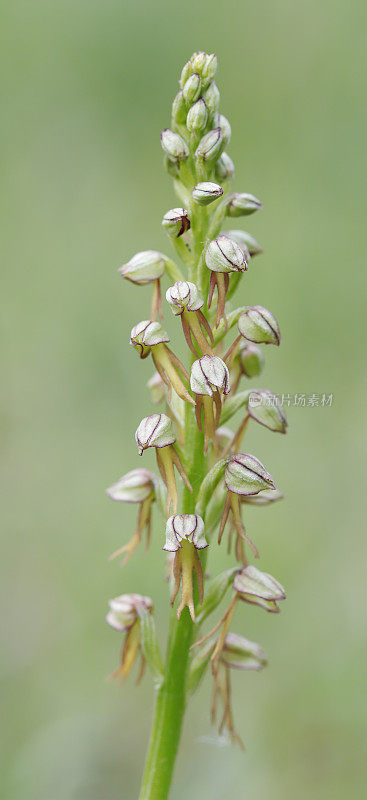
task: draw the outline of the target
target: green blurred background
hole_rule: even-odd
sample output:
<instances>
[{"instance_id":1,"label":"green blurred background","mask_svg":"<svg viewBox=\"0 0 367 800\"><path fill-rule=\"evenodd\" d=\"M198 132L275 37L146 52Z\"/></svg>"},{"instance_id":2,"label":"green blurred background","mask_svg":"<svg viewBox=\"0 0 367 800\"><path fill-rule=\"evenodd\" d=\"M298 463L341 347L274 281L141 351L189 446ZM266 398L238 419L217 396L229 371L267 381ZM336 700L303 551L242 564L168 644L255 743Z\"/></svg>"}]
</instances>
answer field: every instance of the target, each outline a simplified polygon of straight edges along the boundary
<instances>
[{"instance_id":1,"label":"green blurred background","mask_svg":"<svg viewBox=\"0 0 367 800\"><path fill-rule=\"evenodd\" d=\"M215 50L219 59L218 83L222 94L221 111L230 118L233 134L229 152L236 165L235 189L253 192L264 201L264 210L243 225L260 239L266 251L243 279L239 301L267 305L279 318L284 339L280 351L269 348L261 385L281 393L334 393L332 408L289 408L290 434L280 437L253 424L247 445L270 469L287 500L276 507L250 510L249 531L261 548L261 565L286 584L288 599L279 618L242 607L236 618L236 630L262 643L271 664L262 674L235 675L235 719L247 746L245 755L221 742L209 725L210 680L202 687L188 713L175 778L172 800L236 798L286 800L360 798L364 792L366 715L365 584L366 537L363 526L366 431L362 396L365 389L365 236L361 209L366 197L362 165L365 155L364 39L367 20L365 3L335 0L234 2L78 0L4 0L2 8L3 159L2 212L5 252L2 282L2 486L4 498L2 576L3 797L9 800L134 800L137 796L152 712L152 688L148 675L138 690L131 681L123 690L105 680L117 663L121 639L103 622L108 598L127 590L153 596L163 643L168 617L167 585L163 581L162 532L157 523L151 553L134 558L123 571L106 556L130 535L136 510L108 502L103 490L127 470L140 465L132 433L150 407L144 385L152 370L127 345L131 326L147 314L149 289L138 289L119 280L115 269L140 249L171 250L160 228L161 215L176 202L170 180L163 172L159 133L167 124L181 66L195 49ZM213 555L213 570L231 564L223 552ZM166 325L182 341L180 328L171 318Z\"/></svg>"}]
</instances>

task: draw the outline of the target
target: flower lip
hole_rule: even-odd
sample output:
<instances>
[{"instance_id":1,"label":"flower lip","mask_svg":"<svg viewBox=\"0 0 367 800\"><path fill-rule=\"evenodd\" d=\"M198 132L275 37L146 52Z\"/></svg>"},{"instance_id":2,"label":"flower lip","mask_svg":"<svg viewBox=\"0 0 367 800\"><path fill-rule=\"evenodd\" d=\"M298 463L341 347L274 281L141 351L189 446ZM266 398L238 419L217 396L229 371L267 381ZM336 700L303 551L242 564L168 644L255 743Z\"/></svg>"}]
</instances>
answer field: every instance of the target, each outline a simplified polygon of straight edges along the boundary
<instances>
[{"instance_id":1,"label":"flower lip","mask_svg":"<svg viewBox=\"0 0 367 800\"><path fill-rule=\"evenodd\" d=\"M211 271L227 273L239 271L241 272L246 271L248 267L243 250L236 242L224 234L220 234L217 238L209 242L205 255L205 261L207 266Z\"/></svg>"},{"instance_id":2,"label":"flower lip","mask_svg":"<svg viewBox=\"0 0 367 800\"><path fill-rule=\"evenodd\" d=\"M139 455L141 455L145 449L152 447L161 448L174 443L177 440L174 434L172 421L166 414L154 414L142 419L135 433L135 439L138 446Z\"/></svg>"},{"instance_id":3,"label":"flower lip","mask_svg":"<svg viewBox=\"0 0 367 800\"><path fill-rule=\"evenodd\" d=\"M200 295L196 286L194 283L187 281L177 281L174 285L169 288L166 293L166 301L170 304L172 312L176 315L182 314L184 310L191 311L197 311L204 305L204 301Z\"/></svg>"},{"instance_id":4,"label":"flower lip","mask_svg":"<svg viewBox=\"0 0 367 800\"><path fill-rule=\"evenodd\" d=\"M107 495L113 500L120 502L135 503L142 503L151 496L154 489L155 474L146 469L134 469L123 476L114 484L106 490Z\"/></svg>"},{"instance_id":5,"label":"flower lip","mask_svg":"<svg viewBox=\"0 0 367 800\"><path fill-rule=\"evenodd\" d=\"M163 255L159 251L149 250L145 250L137 253L125 264L120 267L118 271L121 276L129 280L133 283L140 285L148 284L162 277L165 271L165 263Z\"/></svg>"},{"instance_id":6,"label":"flower lip","mask_svg":"<svg viewBox=\"0 0 367 800\"><path fill-rule=\"evenodd\" d=\"M229 491L241 495L253 495L257 494L264 489L275 489L276 487L270 474L256 457L249 454L241 453L236 453L230 460L226 468L225 475L225 483Z\"/></svg>"},{"instance_id":7,"label":"flower lip","mask_svg":"<svg viewBox=\"0 0 367 800\"><path fill-rule=\"evenodd\" d=\"M271 312L261 306L248 306L244 312L240 317L238 324L238 330L243 337L256 344L274 344L279 346L281 338L279 326L277 321Z\"/></svg>"},{"instance_id":8,"label":"flower lip","mask_svg":"<svg viewBox=\"0 0 367 800\"><path fill-rule=\"evenodd\" d=\"M208 395L213 398L213 392L218 390L228 394L230 390L229 381L229 374L228 369L224 361L217 356L204 355L193 363L191 370L190 385L193 392L200 395Z\"/></svg>"},{"instance_id":9,"label":"flower lip","mask_svg":"<svg viewBox=\"0 0 367 800\"><path fill-rule=\"evenodd\" d=\"M166 541L163 549L170 552L175 552L182 547L181 541L186 540L193 543L196 549L203 549L207 547L208 543L205 538L205 528L203 520L199 515L193 514L183 514L170 516L166 524Z\"/></svg>"},{"instance_id":10,"label":"flower lip","mask_svg":"<svg viewBox=\"0 0 367 800\"><path fill-rule=\"evenodd\" d=\"M137 617L137 609L139 605L143 606L150 611L154 608L151 598L137 594L124 594L110 600L109 603L110 610L106 616L106 620L111 627L118 631L122 632L131 628L136 621Z\"/></svg>"},{"instance_id":11,"label":"flower lip","mask_svg":"<svg viewBox=\"0 0 367 800\"><path fill-rule=\"evenodd\" d=\"M130 339L130 343L139 353L141 357L148 355L151 347L155 346L161 343L169 342L170 339L167 333L157 321L143 320L135 325L131 330Z\"/></svg>"}]
</instances>

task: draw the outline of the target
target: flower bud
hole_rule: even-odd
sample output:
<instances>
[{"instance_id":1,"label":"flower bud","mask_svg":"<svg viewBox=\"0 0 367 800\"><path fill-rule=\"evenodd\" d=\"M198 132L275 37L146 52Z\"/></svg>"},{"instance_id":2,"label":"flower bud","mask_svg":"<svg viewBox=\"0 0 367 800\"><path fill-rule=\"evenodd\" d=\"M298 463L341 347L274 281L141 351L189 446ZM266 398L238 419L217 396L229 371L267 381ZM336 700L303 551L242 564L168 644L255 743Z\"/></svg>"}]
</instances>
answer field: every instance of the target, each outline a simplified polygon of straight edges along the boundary
<instances>
[{"instance_id":1,"label":"flower bud","mask_svg":"<svg viewBox=\"0 0 367 800\"><path fill-rule=\"evenodd\" d=\"M201 89L201 76L197 73L193 73L187 80L183 88L183 95L187 106L191 106L197 100L200 95Z\"/></svg>"},{"instance_id":2,"label":"flower bud","mask_svg":"<svg viewBox=\"0 0 367 800\"><path fill-rule=\"evenodd\" d=\"M208 114L212 119L218 111L220 100L220 95L219 90L215 82L211 81L206 89L203 93L203 97L205 101L207 108Z\"/></svg>"},{"instance_id":3,"label":"flower bud","mask_svg":"<svg viewBox=\"0 0 367 800\"><path fill-rule=\"evenodd\" d=\"M205 255L205 261L208 268L214 272L228 273L238 271L242 272L247 270L247 264L242 250L237 243L224 234L220 234L217 238L213 240L208 244Z\"/></svg>"},{"instance_id":4,"label":"flower bud","mask_svg":"<svg viewBox=\"0 0 367 800\"><path fill-rule=\"evenodd\" d=\"M121 502L134 503L142 503L151 496L154 489L154 482L155 477L153 473L145 469L135 469L126 474L118 481L106 490L107 495L113 500Z\"/></svg>"},{"instance_id":5,"label":"flower bud","mask_svg":"<svg viewBox=\"0 0 367 800\"><path fill-rule=\"evenodd\" d=\"M223 135L220 128L215 128L204 135L199 143L195 153L195 157L209 163L216 160L221 150L223 143Z\"/></svg>"},{"instance_id":6,"label":"flower bud","mask_svg":"<svg viewBox=\"0 0 367 800\"><path fill-rule=\"evenodd\" d=\"M182 208L173 208L166 212L162 220L162 225L165 231L171 239L180 237L183 234L190 229L190 222L187 211Z\"/></svg>"},{"instance_id":7,"label":"flower bud","mask_svg":"<svg viewBox=\"0 0 367 800\"><path fill-rule=\"evenodd\" d=\"M199 395L208 395L213 398L213 391L223 391L225 395L230 392L228 368L222 359L217 356L205 355L193 363L191 370L190 384L192 391Z\"/></svg>"},{"instance_id":8,"label":"flower bud","mask_svg":"<svg viewBox=\"0 0 367 800\"><path fill-rule=\"evenodd\" d=\"M272 477L259 460L250 454L238 453L231 457L225 472L225 482L229 491L235 494L247 496L256 494L265 489L276 489Z\"/></svg>"},{"instance_id":9,"label":"flower bud","mask_svg":"<svg viewBox=\"0 0 367 800\"><path fill-rule=\"evenodd\" d=\"M239 230L231 230L227 232L228 236L238 243L241 248L249 253L251 257L262 253L263 251L261 246L253 236L246 232Z\"/></svg>"},{"instance_id":10,"label":"flower bud","mask_svg":"<svg viewBox=\"0 0 367 800\"><path fill-rule=\"evenodd\" d=\"M156 371L147 383L147 387L149 391L152 403L157 405L165 399L166 395L166 388L164 383L160 374Z\"/></svg>"},{"instance_id":11,"label":"flower bud","mask_svg":"<svg viewBox=\"0 0 367 800\"><path fill-rule=\"evenodd\" d=\"M192 106L188 112L186 124L189 131L195 133L200 131L204 129L206 125L207 121L207 109L205 101L203 98L199 98Z\"/></svg>"},{"instance_id":12,"label":"flower bud","mask_svg":"<svg viewBox=\"0 0 367 800\"><path fill-rule=\"evenodd\" d=\"M195 284L188 281L177 281L174 285L169 288L166 293L166 299L169 304L174 315L178 316L183 313L184 310L191 311L197 311L204 305L204 301L201 297Z\"/></svg>"},{"instance_id":13,"label":"flower bud","mask_svg":"<svg viewBox=\"0 0 367 800\"><path fill-rule=\"evenodd\" d=\"M227 633L220 659L227 667L243 670L261 670L266 666L267 660L265 652L258 644L247 639L239 635L232 633Z\"/></svg>"},{"instance_id":14,"label":"flower bud","mask_svg":"<svg viewBox=\"0 0 367 800\"><path fill-rule=\"evenodd\" d=\"M191 60L189 60L184 66L181 73L180 84L182 90L186 82L192 73L193 71Z\"/></svg>"},{"instance_id":15,"label":"flower bud","mask_svg":"<svg viewBox=\"0 0 367 800\"><path fill-rule=\"evenodd\" d=\"M174 99L172 106L172 119L173 123L180 124L184 124L186 121L187 111L186 104L184 98L183 92L180 90Z\"/></svg>"},{"instance_id":16,"label":"flower bud","mask_svg":"<svg viewBox=\"0 0 367 800\"><path fill-rule=\"evenodd\" d=\"M248 565L237 574L234 580L233 587L238 594L240 599L246 602L260 606L271 612L279 613L277 602L286 598L284 589L280 583L268 573L261 572L259 569L252 565Z\"/></svg>"},{"instance_id":17,"label":"flower bud","mask_svg":"<svg viewBox=\"0 0 367 800\"><path fill-rule=\"evenodd\" d=\"M259 306L249 306L240 317L238 324L238 330L243 337L254 343L273 344L279 346L281 337L278 323L272 313L263 307Z\"/></svg>"},{"instance_id":18,"label":"flower bud","mask_svg":"<svg viewBox=\"0 0 367 800\"><path fill-rule=\"evenodd\" d=\"M167 521L166 526L166 541L163 549L170 552L174 552L180 549L182 540L186 540L192 542L196 549L203 549L207 547L208 543L205 538L205 531L203 519L199 516L195 514L172 515Z\"/></svg>"},{"instance_id":19,"label":"flower bud","mask_svg":"<svg viewBox=\"0 0 367 800\"><path fill-rule=\"evenodd\" d=\"M196 52L192 55L190 60L193 71L201 74L203 69L205 66L207 58L207 54L202 51L198 51L200 52Z\"/></svg>"},{"instance_id":20,"label":"flower bud","mask_svg":"<svg viewBox=\"0 0 367 800\"><path fill-rule=\"evenodd\" d=\"M122 632L130 629L136 621L138 616L137 609L139 605L144 607L150 611L154 608L151 598L137 594L124 594L109 601L110 610L105 619L111 627L118 631Z\"/></svg>"},{"instance_id":21,"label":"flower bud","mask_svg":"<svg viewBox=\"0 0 367 800\"><path fill-rule=\"evenodd\" d=\"M176 439L173 428L173 424L170 418L164 414L154 414L142 419L135 433L135 439L138 447L139 455L142 455L143 451L149 447L162 448L174 443Z\"/></svg>"},{"instance_id":22,"label":"flower bud","mask_svg":"<svg viewBox=\"0 0 367 800\"><path fill-rule=\"evenodd\" d=\"M239 359L243 373L249 378L257 377L262 371L264 364L264 357L260 348L253 344L241 341L239 352Z\"/></svg>"},{"instance_id":23,"label":"flower bud","mask_svg":"<svg viewBox=\"0 0 367 800\"><path fill-rule=\"evenodd\" d=\"M192 191L192 197L194 202L202 206L206 206L223 195L223 191L222 187L217 184L213 182L201 182L196 185Z\"/></svg>"},{"instance_id":24,"label":"flower bud","mask_svg":"<svg viewBox=\"0 0 367 800\"><path fill-rule=\"evenodd\" d=\"M217 56L214 54L206 55L205 63L201 70L202 81L202 85L205 87L214 77L216 73L217 69Z\"/></svg>"},{"instance_id":25,"label":"flower bud","mask_svg":"<svg viewBox=\"0 0 367 800\"><path fill-rule=\"evenodd\" d=\"M139 354L141 358L145 358L149 355L151 347L164 342L169 342L170 338L159 323L155 321L143 320L132 328L130 336L130 343L136 350Z\"/></svg>"},{"instance_id":26,"label":"flower bud","mask_svg":"<svg viewBox=\"0 0 367 800\"><path fill-rule=\"evenodd\" d=\"M252 195L245 193L234 193L232 196L226 208L226 212L227 216L234 217L249 215L263 208L261 201Z\"/></svg>"},{"instance_id":27,"label":"flower bud","mask_svg":"<svg viewBox=\"0 0 367 800\"><path fill-rule=\"evenodd\" d=\"M248 402L248 412L252 419L258 422L272 431L277 432L286 433L287 423L283 408L278 397L268 390L261 389L250 394Z\"/></svg>"},{"instance_id":28,"label":"flower bud","mask_svg":"<svg viewBox=\"0 0 367 800\"><path fill-rule=\"evenodd\" d=\"M164 151L168 157L172 162L177 164L181 161L186 159L189 155L189 151L186 144L179 134L176 133L169 129L163 129L161 133L161 144Z\"/></svg>"},{"instance_id":29,"label":"flower bud","mask_svg":"<svg viewBox=\"0 0 367 800\"><path fill-rule=\"evenodd\" d=\"M216 180L221 183L232 180L234 176L234 165L232 159L226 154L228 153L223 152L217 162L215 166L215 176Z\"/></svg>"},{"instance_id":30,"label":"flower bud","mask_svg":"<svg viewBox=\"0 0 367 800\"><path fill-rule=\"evenodd\" d=\"M118 271L125 278L136 284L141 285L148 284L162 277L165 270L165 263L163 255L160 252L152 250L138 252L138 253L131 258L129 262L120 267Z\"/></svg>"},{"instance_id":31,"label":"flower bud","mask_svg":"<svg viewBox=\"0 0 367 800\"><path fill-rule=\"evenodd\" d=\"M231 127L229 122L227 118L223 115L217 112L214 118L214 123L216 127L220 127L222 131L223 139L225 147L230 141L231 137Z\"/></svg>"}]
</instances>

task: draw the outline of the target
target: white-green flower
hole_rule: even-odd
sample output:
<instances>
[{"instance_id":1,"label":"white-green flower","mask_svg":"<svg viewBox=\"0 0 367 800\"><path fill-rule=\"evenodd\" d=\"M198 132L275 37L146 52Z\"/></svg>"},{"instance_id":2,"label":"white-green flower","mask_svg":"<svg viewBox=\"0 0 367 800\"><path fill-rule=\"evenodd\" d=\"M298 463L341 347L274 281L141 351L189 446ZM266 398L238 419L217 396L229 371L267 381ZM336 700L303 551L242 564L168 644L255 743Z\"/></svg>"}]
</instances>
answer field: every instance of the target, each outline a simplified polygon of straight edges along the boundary
<instances>
[{"instance_id":1,"label":"white-green flower","mask_svg":"<svg viewBox=\"0 0 367 800\"><path fill-rule=\"evenodd\" d=\"M205 549L208 545L205 536L205 528L203 520L199 515L193 514L172 515L167 521L166 526L166 541L163 549L172 552L178 551L182 546L182 541L185 540L190 542L194 545L196 549Z\"/></svg>"}]
</instances>

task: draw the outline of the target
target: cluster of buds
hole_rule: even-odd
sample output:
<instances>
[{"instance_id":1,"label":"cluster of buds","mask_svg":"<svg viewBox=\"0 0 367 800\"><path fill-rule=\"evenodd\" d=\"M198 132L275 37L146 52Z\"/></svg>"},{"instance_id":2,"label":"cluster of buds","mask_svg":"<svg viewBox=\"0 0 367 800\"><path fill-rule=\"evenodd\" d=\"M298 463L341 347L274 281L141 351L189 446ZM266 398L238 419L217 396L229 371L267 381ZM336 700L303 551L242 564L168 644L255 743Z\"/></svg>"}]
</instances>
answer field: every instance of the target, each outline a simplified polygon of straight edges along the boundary
<instances>
[{"instance_id":1,"label":"cluster of buds","mask_svg":"<svg viewBox=\"0 0 367 800\"><path fill-rule=\"evenodd\" d=\"M251 281L251 263L263 250L252 234L238 229L222 231L222 225L234 218L247 217L263 207L253 193L228 191L234 175L234 164L226 151L231 138L231 124L219 110L220 96L215 80L217 56L197 51L184 66L172 107L171 126L160 133L166 169L173 180L179 204L163 214L162 227L182 264L155 250L140 251L119 269L122 277L139 286L151 284L153 289L150 314L131 328L130 343L143 361L151 357L155 371L148 384L152 402L164 408L143 418L134 433L139 455L154 447L158 469L157 474L144 469L133 469L106 491L114 501L139 504L138 521L131 539L110 556L124 555L124 564L136 550L146 530L147 547L150 539L152 505L155 501L163 515L162 548L168 555L171 602L181 623L200 625L217 607L229 588L233 593L227 610L210 632L194 641L191 666L193 687L210 663L214 682L212 720L216 717L220 700L223 708L218 730L227 729L232 740L241 742L234 727L231 703L230 670L261 670L267 663L262 647L229 629L239 601L276 613L286 593L277 580L248 561L260 553L245 529L243 518L245 505L264 506L282 498L269 472L255 456L243 451L242 441L251 419L273 432L286 433L285 413L275 395L267 389L240 389L240 383L259 377L264 367L263 345L280 345L280 328L272 312L258 305L230 309L230 301L242 280ZM111 601L107 622L126 635L118 675L125 679L140 651L154 670L162 673L152 626L152 601L139 595L124 595ZM206 588L205 569L208 548L220 543L228 530L228 552L234 551L236 567L210 580ZM170 336L163 328L162 296L173 315L176 326L181 319L180 341L187 346L186 357L178 358L180 342L171 350ZM227 424L237 412L242 416L233 431Z\"/></svg>"}]
</instances>

